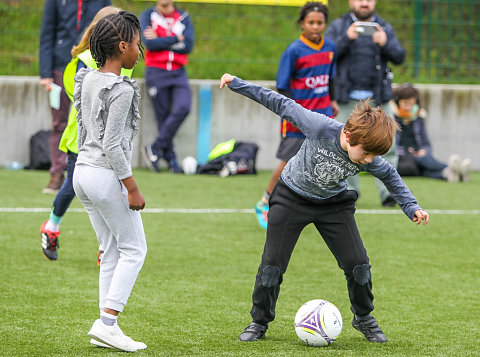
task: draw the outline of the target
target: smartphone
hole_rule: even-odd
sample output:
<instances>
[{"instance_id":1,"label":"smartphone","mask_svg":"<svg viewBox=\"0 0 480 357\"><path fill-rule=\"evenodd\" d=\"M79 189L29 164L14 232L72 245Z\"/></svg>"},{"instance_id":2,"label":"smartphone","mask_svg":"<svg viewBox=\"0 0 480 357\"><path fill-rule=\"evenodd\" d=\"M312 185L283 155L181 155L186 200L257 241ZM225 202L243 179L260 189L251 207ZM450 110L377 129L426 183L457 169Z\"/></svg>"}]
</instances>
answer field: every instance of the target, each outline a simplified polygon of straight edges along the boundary
<instances>
[{"instance_id":1,"label":"smartphone","mask_svg":"<svg viewBox=\"0 0 480 357\"><path fill-rule=\"evenodd\" d=\"M369 37L373 35L377 30L377 25L379 25L375 22L363 22L357 21L356 31L358 32L359 36L367 36Z\"/></svg>"}]
</instances>

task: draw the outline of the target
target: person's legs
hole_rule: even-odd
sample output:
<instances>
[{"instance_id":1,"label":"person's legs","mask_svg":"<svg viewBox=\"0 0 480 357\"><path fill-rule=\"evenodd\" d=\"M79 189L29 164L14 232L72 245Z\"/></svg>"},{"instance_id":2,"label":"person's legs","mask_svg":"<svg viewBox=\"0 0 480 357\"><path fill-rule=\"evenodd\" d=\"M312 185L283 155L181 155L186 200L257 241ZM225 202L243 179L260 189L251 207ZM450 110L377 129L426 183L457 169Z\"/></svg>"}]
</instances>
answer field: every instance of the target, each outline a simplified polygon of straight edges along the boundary
<instances>
[{"instance_id":1,"label":"person's legs","mask_svg":"<svg viewBox=\"0 0 480 357\"><path fill-rule=\"evenodd\" d=\"M268 224L269 204L269 199L274 188L277 183L280 176L283 170L287 163L286 161L281 161L279 165L273 171L268 184L267 188L264 192L262 197L256 204L254 208L258 223L262 228L267 229Z\"/></svg>"},{"instance_id":2,"label":"person's legs","mask_svg":"<svg viewBox=\"0 0 480 357\"><path fill-rule=\"evenodd\" d=\"M325 206L321 214L317 215L315 225L325 242L336 259L339 266L344 272L347 282L352 312L358 315L363 316L369 314L373 309L373 295L371 291L372 285L371 281L369 260L357 227L354 216L355 208L355 202L358 198L356 191L345 191L344 193L337 196L330 206Z\"/></svg>"},{"instance_id":3,"label":"person's legs","mask_svg":"<svg viewBox=\"0 0 480 357\"><path fill-rule=\"evenodd\" d=\"M440 179L446 179L447 177L445 170L447 168L447 164L445 164L437 160L429 153L428 153L423 156L415 156L415 161L421 170L421 175L425 177Z\"/></svg>"},{"instance_id":4,"label":"person's legs","mask_svg":"<svg viewBox=\"0 0 480 357\"><path fill-rule=\"evenodd\" d=\"M263 255L257 274L253 295L253 303L251 314L253 321L265 324L271 321L275 318L275 306L283 276L287 268L292 253L298 238L302 230L309 222L309 215L304 215L305 211L299 202L299 197L294 194L283 184L280 180L270 198L270 202L269 221Z\"/></svg>"},{"instance_id":5,"label":"person's legs","mask_svg":"<svg viewBox=\"0 0 480 357\"><path fill-rule=\"evenodd\" d=\"M142 220L139 212L129 209L128 198L128 193L125 187L120 183L113 170L89 167L82 165L76 168L75 173L80 167L84 174L79 176L78 180L84 194L92 203L105 223L100 226L97 235L104 249L104 256L100 270L101 275L105 269L104 264L111 263L115 268L105 301L101 303L100 308L109 308L121 312L128 299L139 272L143 264L147 249ZM99 224L100 219L95 215L95 219L92 224Z\"/></svg>"},{"instance_id":6,"label":"person's legs","mask_svg":"<svg viewBox=\"0 0 480 357\"><path fill-rule=\"evenodd\" d=\"M171 88L170 98L171 104L170 112L163 122L159 130L159 135L156 142L161 144L164 153L164 157L170 166L175 165L176 161L176 156L173 147L173 139L179 128L190 112L191 102L191 91L185 71L181 71L175 74L175 83Z\"/></svg>"},{"instance_id":7,"label":"person's legs","mask_svg":"<svg viewBox=\"0 0 480 357\"><path fill-rule=\"evenodd\" d=\"M58 256L57 251L59 247L58 241L60 224L63 216L68 208L75 195L73 188L73 173L77 156L76 153L68 152L67 157L67 176L62 186L58 192L53 203L53 208L47 221L43 223L40 229L41 235L43 254L50 260L57 260Z\"/></svg>"},{"instance_id":8,"label":"person's legs","mask_svg":"<svg viewBox=\"0 0 480 357\"><path fill-rule=\"evenodd\" d=\"M373 303L372 284L369 260L358 230L354 217L355 207L355 202L358 196L355 191L346 191L332 199L331 205L324 207L314 224L335 257L340 268L344 271L351 304L351 309L354 314L354 318L352 322L353 327L362 332L369 342L386 342L386 336L379 327L374 317L369 314L374 308Z\"/></svg>"},{"instance_id":9,"label":"person's legs","mask_svg":"<svg viewBox=\"0 0 480 357\"><path fill-rule=\"evenodd\" d=\"M114 316L123 310L144 261L147 250L145 237L140 212L128 209L128 192L112 170L81 165L75 169L74 180L75 191L88 212L92 225L96 232L99 241L105 251L100 267L99 286L99 307L101 311L101 320L96 320L89 333L90 336L108 345L128 351L133 351L147 347L143 344L132 340L124 335L115 323L110 326L103 320L117 320Z\"/></svg>"},{"instance_id":10,"label":"person's legs","mask_svg":"<svg viewBox=\"0 0 480 357\"><path fill-rule=\"evenodd\" d=\"M290 191L280 179L270 198L270 206L269 221L263 255L258 270L252 297L252 308L250 313L253 320L239 337L239 341L255 341L263 337L267 329L269 322L275 319L275 307L283 277L295 245L302 230L311 220L310 215L304 215L307 211L301 204L302 199Z\"/></svg>"},{"instance_id":11,"label":"person's legs","mask_svg":"<svg viewBox=\"0 0 480 357\"><path fill-rule=\"evenodd\" d=\"M53 75L54 79L54 83L62 88L60 96L60 106L58 110L52 108L52 124L49 141L50 155L51 166L50 167L50 180L48 186L42 191L45 193L56 193L60 188L63 182L65 169L67 164L67 157L65 153L59 150L59 143L63 132L67 124L68 118L68 113L70 105L70 101L64 90L63 83L63 71L54 70Z\"/></svg>"},{"instance_id":12,"label":"person's legs","mask_svg":"<svg viewBox=\"0 0 480 357\"><path fill-rule=\"evenodd\" d=\"M106 297L110 288L112 278L120 256L119 252L116 248L116 240L104 219L99 211L85 193L82 187L77 186L76 189L79 194L79 199L84 206L89 216L93 228L97 236L99 242L104 248L105 252L100 266L99 279L99 307L102 312L105 306Z\"/></svg>"},{"instance_id":13,"label":"person's legs","mask_svg":"<svg viewBox=\"0 0 480 357\"><path fill-rule=\"evenodd\" d=\"M149 168L154 172L160 172L160 160L163 156L163 148L161 143L158 138L163 122L167 117L170 110L170 89L168 83L168 72L157 68L147 67L145 70L145 80L148 94L150 98L154 110L157 127L157 137L153 144L144 146L141 150L142 157Z\"/></svg>"},{"instance_id":14,"label":"person's legs","mask_svg":"<svg viewBox=\"0 0 480 357\"><path fill-rule=\"evenodd\" d=\"M164 124L168 117L170 113L171 102L172 96L172 87L159 87L155 98L152 102L154 107L155 115L157 123L157 129L158 131L157 136L152 146L152 150L155 154L164 156L162 155L166 147L163 136L163 128Z\"/></svg>"},{"instance_id":15,"label":"person's legs","mask_svg":"<svg viewBox=\"0 0 480 357\"><path fill-rule=\"evenodd\" d=\"M75 167L76 160L78 155L74 153L69 151L67 154L67 176L62 186L57 194L53 203L53 214L57 217L61 219L66 212L72 201L75 196L75 193L73 187L73 174Z\"/></svg>"}]
</instances>

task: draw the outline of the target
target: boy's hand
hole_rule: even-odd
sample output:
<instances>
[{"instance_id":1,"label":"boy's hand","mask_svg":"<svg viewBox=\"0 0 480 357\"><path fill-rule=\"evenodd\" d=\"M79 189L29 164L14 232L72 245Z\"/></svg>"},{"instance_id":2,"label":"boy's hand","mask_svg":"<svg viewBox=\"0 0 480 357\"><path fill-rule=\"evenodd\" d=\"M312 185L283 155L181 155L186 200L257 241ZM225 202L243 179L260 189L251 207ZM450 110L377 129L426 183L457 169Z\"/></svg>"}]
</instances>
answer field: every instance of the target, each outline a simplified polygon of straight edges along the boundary
<instances>
[{"instance_id":1,"label":"boy's hand","mask_svg":"<svg viewBox=\"0 0 480 357\"><path fill-rule=\"evenodd\" d=\"M413 222L416 222L417 226L418 225L423 221L424 221L423 225L425 225L428 223L429 219L429 215L426 211L422 210L416 210L414 214Z\"/></svg>"},{"instance_id":2,"label":"boy's hand","mask_svg":"<svg viewBox=\"0 0 480 357\"><path fill-rule=\"evenodd\" d=\"M220 88L224 88L225 84L226 85L228 86L233 80L234 78L235 77L227 73L225 73L221 78Z\"/></svg>"}]
</instances>

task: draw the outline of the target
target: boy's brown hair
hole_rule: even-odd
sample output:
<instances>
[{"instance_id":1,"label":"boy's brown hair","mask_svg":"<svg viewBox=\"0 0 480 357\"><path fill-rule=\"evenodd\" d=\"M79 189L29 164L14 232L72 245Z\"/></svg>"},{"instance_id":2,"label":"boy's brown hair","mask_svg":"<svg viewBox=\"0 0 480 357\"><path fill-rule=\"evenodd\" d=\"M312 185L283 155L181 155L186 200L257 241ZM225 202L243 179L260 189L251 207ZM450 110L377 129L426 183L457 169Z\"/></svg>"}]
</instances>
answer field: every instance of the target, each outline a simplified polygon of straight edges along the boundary
<instances>
[{"instance_id":1,"label":"boy's brown hair","mask_svg":"<svg viewBox=\"0 0 480 357\"><path fill-rule=\"evenodd\" d=\"M370 99L358 103L352 112L343 130L350 133L350 146L361 145L366 152L373 153L377 155L385 155L392 145L395 134L399 127L397 123L380 107L372 107Z\"/></svg>"}]
</instances>

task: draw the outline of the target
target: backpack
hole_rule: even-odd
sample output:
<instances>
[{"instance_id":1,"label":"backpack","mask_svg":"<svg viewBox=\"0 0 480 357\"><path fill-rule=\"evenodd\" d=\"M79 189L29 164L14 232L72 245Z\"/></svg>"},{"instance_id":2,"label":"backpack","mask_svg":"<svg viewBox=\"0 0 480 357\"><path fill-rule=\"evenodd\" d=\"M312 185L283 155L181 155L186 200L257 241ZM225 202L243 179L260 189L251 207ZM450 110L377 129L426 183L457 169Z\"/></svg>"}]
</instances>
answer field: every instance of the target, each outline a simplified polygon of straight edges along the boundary
<instances>
[{"instance_id":1,"label":"backpack","mask_svg":"<svg viewBox=\"0 0 480 357\"><path fill-rule=\"evenodd\" d=\"M25 168L36 170L49 170L51 164L50 161L50 146L49 141L50 135L50 131L42 130L36 133L31 137L30 142L30 164Z\"/></svg>"},{"instance_id":2,"label":"backpack","mask_svg":"<svg viewBox=\"0 0 480 357\"><path fill-rule=\"evenodd\" d=\"M203 174L217 174L222 177L240 174L256 174L256 158L258 147L256 144L247 142L237 142L233 139L227 142L218 144L212 151L209 156L209 161L205 164L199 166L196 173ZM220 152L224 152L221 155Z\"/></svg>"}]
</instances>

